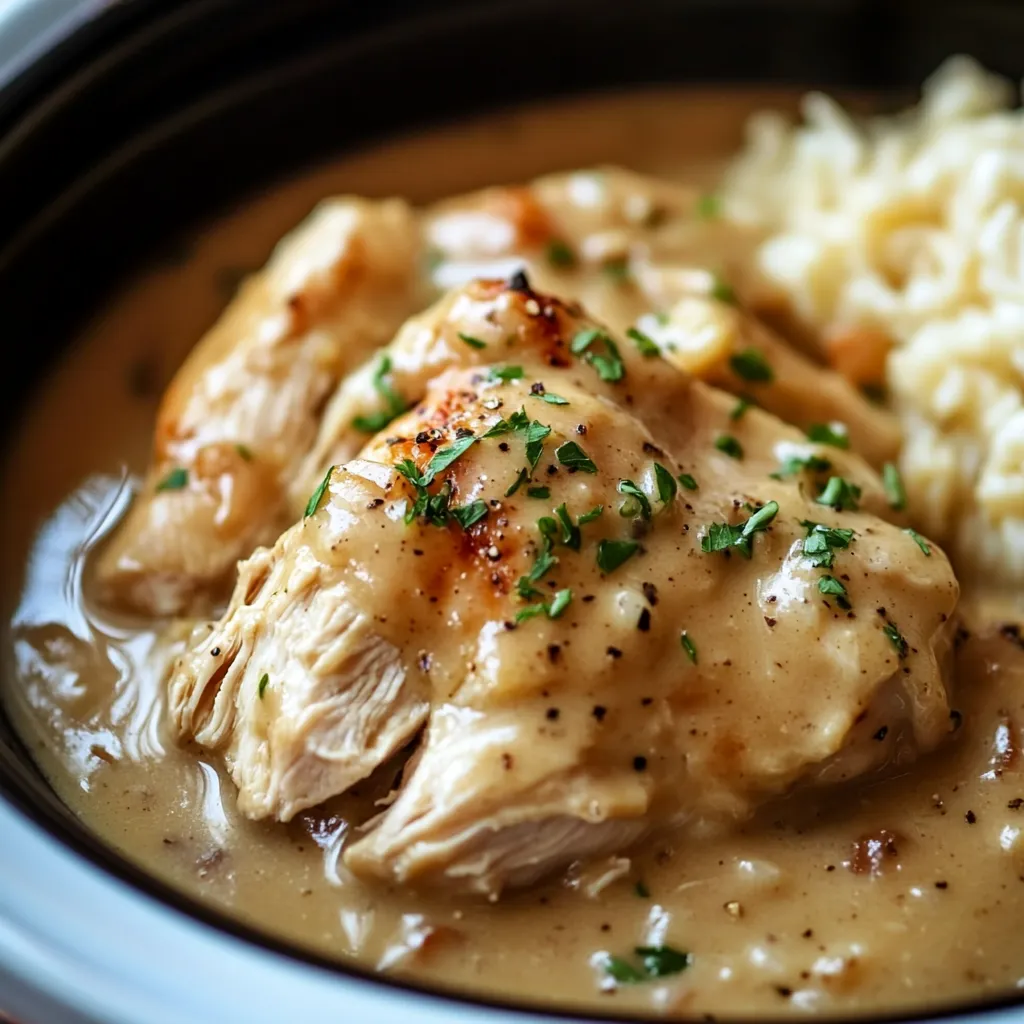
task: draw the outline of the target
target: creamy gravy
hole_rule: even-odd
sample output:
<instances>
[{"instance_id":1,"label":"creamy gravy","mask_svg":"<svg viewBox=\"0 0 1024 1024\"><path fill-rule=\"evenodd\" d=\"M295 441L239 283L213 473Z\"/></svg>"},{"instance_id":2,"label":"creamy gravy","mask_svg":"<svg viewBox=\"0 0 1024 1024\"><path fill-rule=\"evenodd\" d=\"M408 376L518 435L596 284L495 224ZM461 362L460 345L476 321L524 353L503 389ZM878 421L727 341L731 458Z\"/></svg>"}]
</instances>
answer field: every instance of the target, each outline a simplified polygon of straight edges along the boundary
<instances>
[{"instance_id":1,"label":"creamy gravy","mask_svg":"<svg viewBox=\"0 0 1024 1024\"><path fill-rule=\"evenodd\" d=\"M127 502L126 475L143 470L158 395L193 344L215 317L241 272L262 264L272 244L323 196L333 193L403 194L416 202L555 169L610 161L669 176L711 181L716 162L738 144L742 119L755 107L792 104L792 96L654 93L555 105L379 147L271 191L203 232L190 251L144 275L106 308L41 391L5 469L0 540L12 627L4 651L12 670L6 701L56 791L91 828L146 869L250 923L324 953L455 989L619 1011L646 1007L671 1014L833 1012L928 1005L1011 989L1024 982L1024 938L1017 915L1024 884L1024 780L1018 760L1024 711L1024 653L1012 635L978 623L959 651L963 727L949 745L902 776L813 797L803 794L771 807L737 834L676 846L669 840L647 842L626 864L605 862L546 885L506 896L497 904L451 901L361 884L339 865L341 847L391 781L389 777L284 826L246 821L235 811L235 789L208 755L176 746L165 721L160 674L176 643L125 621L112 621L90 606L83 580L86 558ZM662 982L606 989L601 953L628 956L634 946L664 943L693 953L691 968Z\"/></svg>"}]
</instances>

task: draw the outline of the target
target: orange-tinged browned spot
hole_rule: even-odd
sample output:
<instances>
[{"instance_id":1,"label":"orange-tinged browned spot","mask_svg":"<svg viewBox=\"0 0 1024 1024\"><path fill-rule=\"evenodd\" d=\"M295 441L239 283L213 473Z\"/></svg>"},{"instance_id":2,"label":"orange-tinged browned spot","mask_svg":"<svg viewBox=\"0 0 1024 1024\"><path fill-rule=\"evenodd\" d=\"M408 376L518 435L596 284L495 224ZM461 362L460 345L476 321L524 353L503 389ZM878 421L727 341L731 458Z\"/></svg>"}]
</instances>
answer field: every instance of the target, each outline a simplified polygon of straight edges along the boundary
<instances>
[{"instance_id":1,"label":"orange-tinged browned spot","mask_svg":"<svg viewBox=\"0 0 1024 1024\"><path fill-rule=\"evenodd\" d=\"M829 365L856 386L880 385L884 383L887 355L893 344L891 337L880 329L868 327L836 328L825 337L825 347Z\"/></svg>"},{"instance_id":2,"label":"orange-tinged browned spot","mask_svg":"<svg viewBox=\"0 0 1024 1024\"><path fill-rule=\"evenodd\" d=\"M876 832L862 836L853 843L852 856L846 864L852 873L860 875L866 874L877 876L899 867L899 846L904 844L905 838L897 832L880 827Z\"/></svg>"},{"instance_id":3,"label":"orange-tinged browned spot","mask_svg":"<svg viewBox=\"0 0 1024 1024\"><path fill-rule=\"evenodd\" d=\"M529 188L523 187L511 187L502 189L496 189L488 195L487 206L488 212L509 222L515 228L517 245L528 248L539 247L547 243L553 235L553 226L547 212L538 202Z\"/></svg>"}]
</instances>

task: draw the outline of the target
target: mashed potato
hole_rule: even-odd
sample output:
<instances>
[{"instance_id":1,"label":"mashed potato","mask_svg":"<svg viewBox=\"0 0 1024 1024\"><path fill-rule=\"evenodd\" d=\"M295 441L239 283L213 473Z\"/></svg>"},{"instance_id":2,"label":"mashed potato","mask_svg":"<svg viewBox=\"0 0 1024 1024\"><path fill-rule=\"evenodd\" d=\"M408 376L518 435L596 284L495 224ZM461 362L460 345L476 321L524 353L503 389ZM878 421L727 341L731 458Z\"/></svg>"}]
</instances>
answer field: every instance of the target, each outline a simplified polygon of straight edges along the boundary
<instances>
[{"instance_id":1,"label":"mashed potato","mask_svg":"<svg viewBox=\"0 0 1024 1024\"><path fill-rule=\"evenodd\" d=\"M1014 106L1014 89L966 58L953 58L926 83L921 105L900 115L855 122L834 102L821 94L808 94L803 103L804 124L795 128L779 115L759 115L750 122L748 143L727 174L723 195L727 215L769 232L757 256L760 270L787 294L797 315L818 329L823 338L859 337L880 352L889 394L903 421L905 440L901 463L912 510L922 528L952 551L961 574L1009 586L1024 582L1024 112Z\"/></svg>"}]
</instances>

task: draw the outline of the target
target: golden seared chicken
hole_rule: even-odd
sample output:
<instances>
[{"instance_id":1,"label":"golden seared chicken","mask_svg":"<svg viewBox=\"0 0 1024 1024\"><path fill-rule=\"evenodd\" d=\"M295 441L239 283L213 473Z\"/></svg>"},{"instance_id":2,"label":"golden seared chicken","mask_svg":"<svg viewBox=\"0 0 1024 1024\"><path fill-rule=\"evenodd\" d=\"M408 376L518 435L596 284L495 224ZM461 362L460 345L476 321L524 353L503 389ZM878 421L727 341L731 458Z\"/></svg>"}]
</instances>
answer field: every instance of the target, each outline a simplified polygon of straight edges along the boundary
<instances>
[{"instance_id":1,"label":"golden seared chicken","mask_svg":"<svg viewBox=\"0 0 1024 1024\"><path fill-rule=\"evenodd\" d=\"M576 308L535 292L522 280L476 283L447 301L430 343L463 353L461 363L427 380L423 399L323 479L298 523L243 564L226 616L199 634L170 679L170 704L181 735L224 751L246 815L284 819L349 787L419 736L396 799L346 853L346 863L360 875L495 894L583 857L623 850L650 830L741 821L760 803L795 786L843 780L935 747L951 729L945 670L958 587L942 551L893 522L880 480L856 454L808 440L780 421L688 376L646 344L617 340Z\"/></svg>"},{"instance_id":2,"label":"golden seared chicken","mask_svg":"<svg viewBox=\"0 0 1024 1024\"><path fill-rule=\"evenodd\" d=\"M418 234L412 211L398 199L380 202L341 198L325 204L279 246L265 270L251 278L178 373L163 400L156 428L152 465L129 514L97 565L97 585L103 600L148 615L176 614L206 607L229 587L238 559L249 555L258 544L270 542L291 517L282 518L286 488L315 439L320 412L341 377L387 340L421 301L417 288Z\"/></svg>"}]
</instances>

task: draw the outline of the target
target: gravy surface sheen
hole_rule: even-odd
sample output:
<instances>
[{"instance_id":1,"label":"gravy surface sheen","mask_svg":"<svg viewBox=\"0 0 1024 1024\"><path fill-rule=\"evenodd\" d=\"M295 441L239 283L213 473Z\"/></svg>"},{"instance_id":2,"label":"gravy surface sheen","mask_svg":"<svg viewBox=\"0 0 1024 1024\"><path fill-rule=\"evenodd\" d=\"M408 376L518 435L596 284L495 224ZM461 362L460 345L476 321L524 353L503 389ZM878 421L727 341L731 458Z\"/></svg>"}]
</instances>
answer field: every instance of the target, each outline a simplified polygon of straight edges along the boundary
<instances>
[{"instance_id":1,"label":"gravy surface sheen","mask_svg":"<svg viewBox=\"0 0 1024 1024\"><path fill-rule=\"evenodd\" d=\"M9 626L3 653L15 686L3 696L53 788L93 831L153 874L254 926L321 953L459 992L617 1012L648 1010L671 1016L746 1014L756 1016L914 1009L1004 992L1024 984L1024 936L1018 913L1024 890L1024 776L1020 759L1024 713L1024 654L1012 611L966 601L968 631L958 649L958 704L964 724L951 742L901 775L822 793L800 793L773 805L737 832L674 845L671 838L648 841L629 856L587 866L539 887L504 894L499 901L445 899L357 881L341 865L340 851L388 788L368 785L282 825L251 822L236 812L234 788L215 759L175 743L166 720L162 680L167 663L185 641L100 612L88 602L87 555L107 534L128 502L131 476L143 471L159 393L245 273L263 264L273 243L321 198L332 193L399 194L417 202L549 171L608 162L698 183L714 181L716 164L739 144L742 120L757 107L794 105L793 94L656 92L551 105L401 141L344 160L269 192L202 232L188 248L141 276L102 312L40 393L4 470L0 536ZM608 985L607 955L629 957L635 947L668 944L692 954L692 966L675 976L638 985Z\"/></svg>"}]
</instances>

